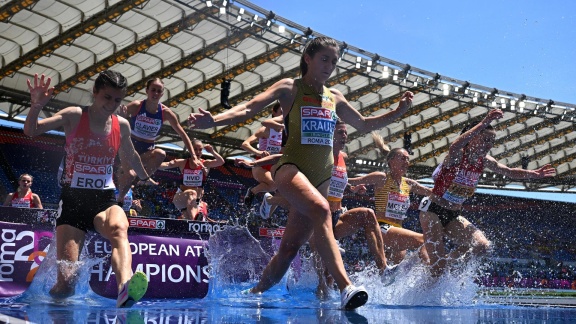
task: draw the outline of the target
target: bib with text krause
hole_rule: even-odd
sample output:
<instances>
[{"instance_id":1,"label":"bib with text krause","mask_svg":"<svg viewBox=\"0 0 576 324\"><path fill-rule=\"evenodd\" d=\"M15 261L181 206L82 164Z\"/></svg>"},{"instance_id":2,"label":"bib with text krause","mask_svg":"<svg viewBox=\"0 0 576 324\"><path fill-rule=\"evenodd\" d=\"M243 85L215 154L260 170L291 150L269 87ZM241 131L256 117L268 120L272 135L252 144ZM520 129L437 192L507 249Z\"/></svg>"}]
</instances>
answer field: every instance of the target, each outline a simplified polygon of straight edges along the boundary
<instances>
[{"instance_id":1,"label":"bib with text krause","mask_svg":"<svg viewBox=\"0 0 576 324\"><path fill-rule=\"evenodd\" d=\"M301 108L301 144L310 145L324 145L332 147L333 135L337 118L335 111L327 108L317 107L305 106Z\"/></svg>"}]
</instances>

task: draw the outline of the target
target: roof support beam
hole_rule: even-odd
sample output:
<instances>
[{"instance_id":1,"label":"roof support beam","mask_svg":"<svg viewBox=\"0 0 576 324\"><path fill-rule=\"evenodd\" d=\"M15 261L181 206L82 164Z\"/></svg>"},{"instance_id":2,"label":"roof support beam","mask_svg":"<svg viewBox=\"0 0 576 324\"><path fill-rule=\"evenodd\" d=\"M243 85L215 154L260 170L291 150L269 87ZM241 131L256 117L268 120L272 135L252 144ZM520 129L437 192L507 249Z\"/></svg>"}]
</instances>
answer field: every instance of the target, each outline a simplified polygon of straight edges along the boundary
<instances>
[{"instance_id":1,"label":"roof support beam","mask_svg":"<svg viewBox=\"0 0 576 324\"><path fill-rule=\"evenodd\" d=\"M33 6L40 0L13 0L0 7L0 22L5 22L9 21L12 16L25 9Z\"/></svg>"},{"instance_id":2,"label":"roof support beam","mask_svg":"<svg viewBox=\"0 0 576 324\"><path fill-rule=\"evenodd\" d=\"M110 68L116 64L124 63L128 58L144 51L158 43L168 40L174 35L182 31L191 26L196 24L205 19L209 15L202 11L198 11L161 29L160 29L137 42L103 59L60 83L55 87L54 94L68 90L79 83L84 83L93 76ZM217 8L212 8L212 10L217 11Z\"/></svg>"},{"instance_id":3,"label":"roof support beam","mask_svg":"<svg viewBox=\"0 0 576 324\"><path fill-rule=\"evenodd\" d=\"M534 142L538 143L540 142L544 143L552 140L566 135L572 132L576 131L576 127L572 124L568 127L564 128L560 130L556 130L547 135L541 137L537 137L533 140L525 141L513 149L506 150L501 154L495 155L493 156L499 160L509 158L516 154L526 150L528 148L534 146ZM511 141L507 139L508 142Z\"/></svg>"},{"instance_id":4,"label":"roof support beam","mask_svg":"<svg viewBox=\"0 0 576 324\"><path fill-rule=\"evenodd\" d=\"M94 31L95 29L109 21L116 19L124 13L129 11L136 6L137 6L149 0L129 0L125 1L121 1L114 5L109 7L76 26L71 28L65 32L55 37L38 47L30 51L19 58L8 64L4 68L0 69L0 80L5 77L12 75L25 66L31 65L41 57L45 56L52 53L62 46L69 44L82 35Z\"/></svg>"}]
</instances>

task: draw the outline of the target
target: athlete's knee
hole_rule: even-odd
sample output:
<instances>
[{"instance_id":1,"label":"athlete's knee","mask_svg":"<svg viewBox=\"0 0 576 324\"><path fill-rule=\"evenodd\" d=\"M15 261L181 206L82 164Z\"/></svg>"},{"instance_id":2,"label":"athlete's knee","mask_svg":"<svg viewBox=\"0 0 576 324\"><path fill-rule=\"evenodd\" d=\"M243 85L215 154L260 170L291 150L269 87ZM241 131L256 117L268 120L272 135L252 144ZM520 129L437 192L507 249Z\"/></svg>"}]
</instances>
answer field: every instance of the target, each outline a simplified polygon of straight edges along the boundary
<instances>
[{"instance_id":1,"label":"athlete's knee","mask_svg":"<svg viewBox=\"0 0 576 324\"><path fill-rule=\"evenodd\" d=\"M366 226L371 227L378 224L378 222L374 211L370 208L361 208L362 221L365 225Z\"/></svg>"},{"instance_id":2,"label":"athlete's knee","mask_svg":"<svg viewBox=\"0 0 576 324\"><path fill-rule=\"evenodd\" d=\"M125 222L119 221L121 222L114 222L109 224L109 226L108 230L110 234L111 238L112 239L110 240L127 238L128 236L127 232L128 232L129 225L127 221Z\"/></svg>"},{"instance_id":3,"label":"athlete's knee","mask_svg":"<svg viewBox=\"0 0 576 324\"><path fill-rule=\"evenodd\" d=\"M472 249L472 253L477 256L482 256L487 254L491 251L492 247L492 245L490 241L485 238L481 238L483 239L477 239L473 242Z\"/></svg>"},{"instance_id":4,"label":"athlete's knee","mask_svg":"<svg viewBox=\"0 0 576 324\"><path fill-rule=\"evenodd\" d=\"M330 225L332 220L331 218L332 216L329 205L327 201L319 201L314 203L311 207L309 211L311 216L312 216L312 220L318 220L324 223L329 221Z\"/></svg>"},{"instance_id":5,"label":"athlete's knee","mask_svg":"<svg viewBox=\"0 0 576 324\"><path fill-rule=\"evenodd\" d=\"M152 155L156 158L164 160L166 156L166 152L164 150L157 148L156 148L152 151Z\"/></svg>"}]
</instances>

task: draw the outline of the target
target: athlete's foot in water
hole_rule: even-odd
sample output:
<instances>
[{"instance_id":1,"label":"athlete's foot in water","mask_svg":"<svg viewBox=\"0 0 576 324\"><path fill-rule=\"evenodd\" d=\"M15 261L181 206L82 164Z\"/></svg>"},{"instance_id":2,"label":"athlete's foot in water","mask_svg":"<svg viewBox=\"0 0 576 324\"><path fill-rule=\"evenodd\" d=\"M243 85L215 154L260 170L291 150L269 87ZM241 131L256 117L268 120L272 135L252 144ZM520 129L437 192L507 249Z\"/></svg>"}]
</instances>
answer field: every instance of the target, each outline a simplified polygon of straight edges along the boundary
<instances>
[{"instance_id":1,"label":"athlete's foot in water","mask_svg":"<svg viewBox=\"0 0 576 324\"><path fill-rule=\"evenodd\" d=\"M72 284L67 284L69 283L61 284L57 283L50 289L49 293L52 298L57 299L65 299L74 295L75 293L75 286Z\"/></svg>"}]
</instances>

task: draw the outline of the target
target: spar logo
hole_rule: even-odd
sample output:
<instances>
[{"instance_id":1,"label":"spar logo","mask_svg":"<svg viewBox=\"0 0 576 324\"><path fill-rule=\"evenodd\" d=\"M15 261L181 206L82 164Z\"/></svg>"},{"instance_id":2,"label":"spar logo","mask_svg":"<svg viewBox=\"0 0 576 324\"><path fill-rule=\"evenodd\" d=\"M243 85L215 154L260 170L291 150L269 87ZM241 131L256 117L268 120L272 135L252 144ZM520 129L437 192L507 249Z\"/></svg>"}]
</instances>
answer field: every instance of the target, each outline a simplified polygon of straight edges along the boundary
<instances>
[{"instance_id":1,"label":"spar logo","mask_svg":"<svg viewBox=\"0 0 576 324\"><path fill-rule=\"evenodd\" d=\"M284 233L285 229L286 228L261 228L260 227L259 232L260 237L282 237Z\"/></svg>"},{"instance_id":2,"label":"spar logo","mask_svg":"<svg viewBox=\"0 0 576 324\"><path fill-rule=\"evenodd\" d=\"M138 218L129 218L129 225L130 227L143 228L151 229L164 230L166 227L165 221L163 220L146 219Z\"/></svg>"}]
</instances>

